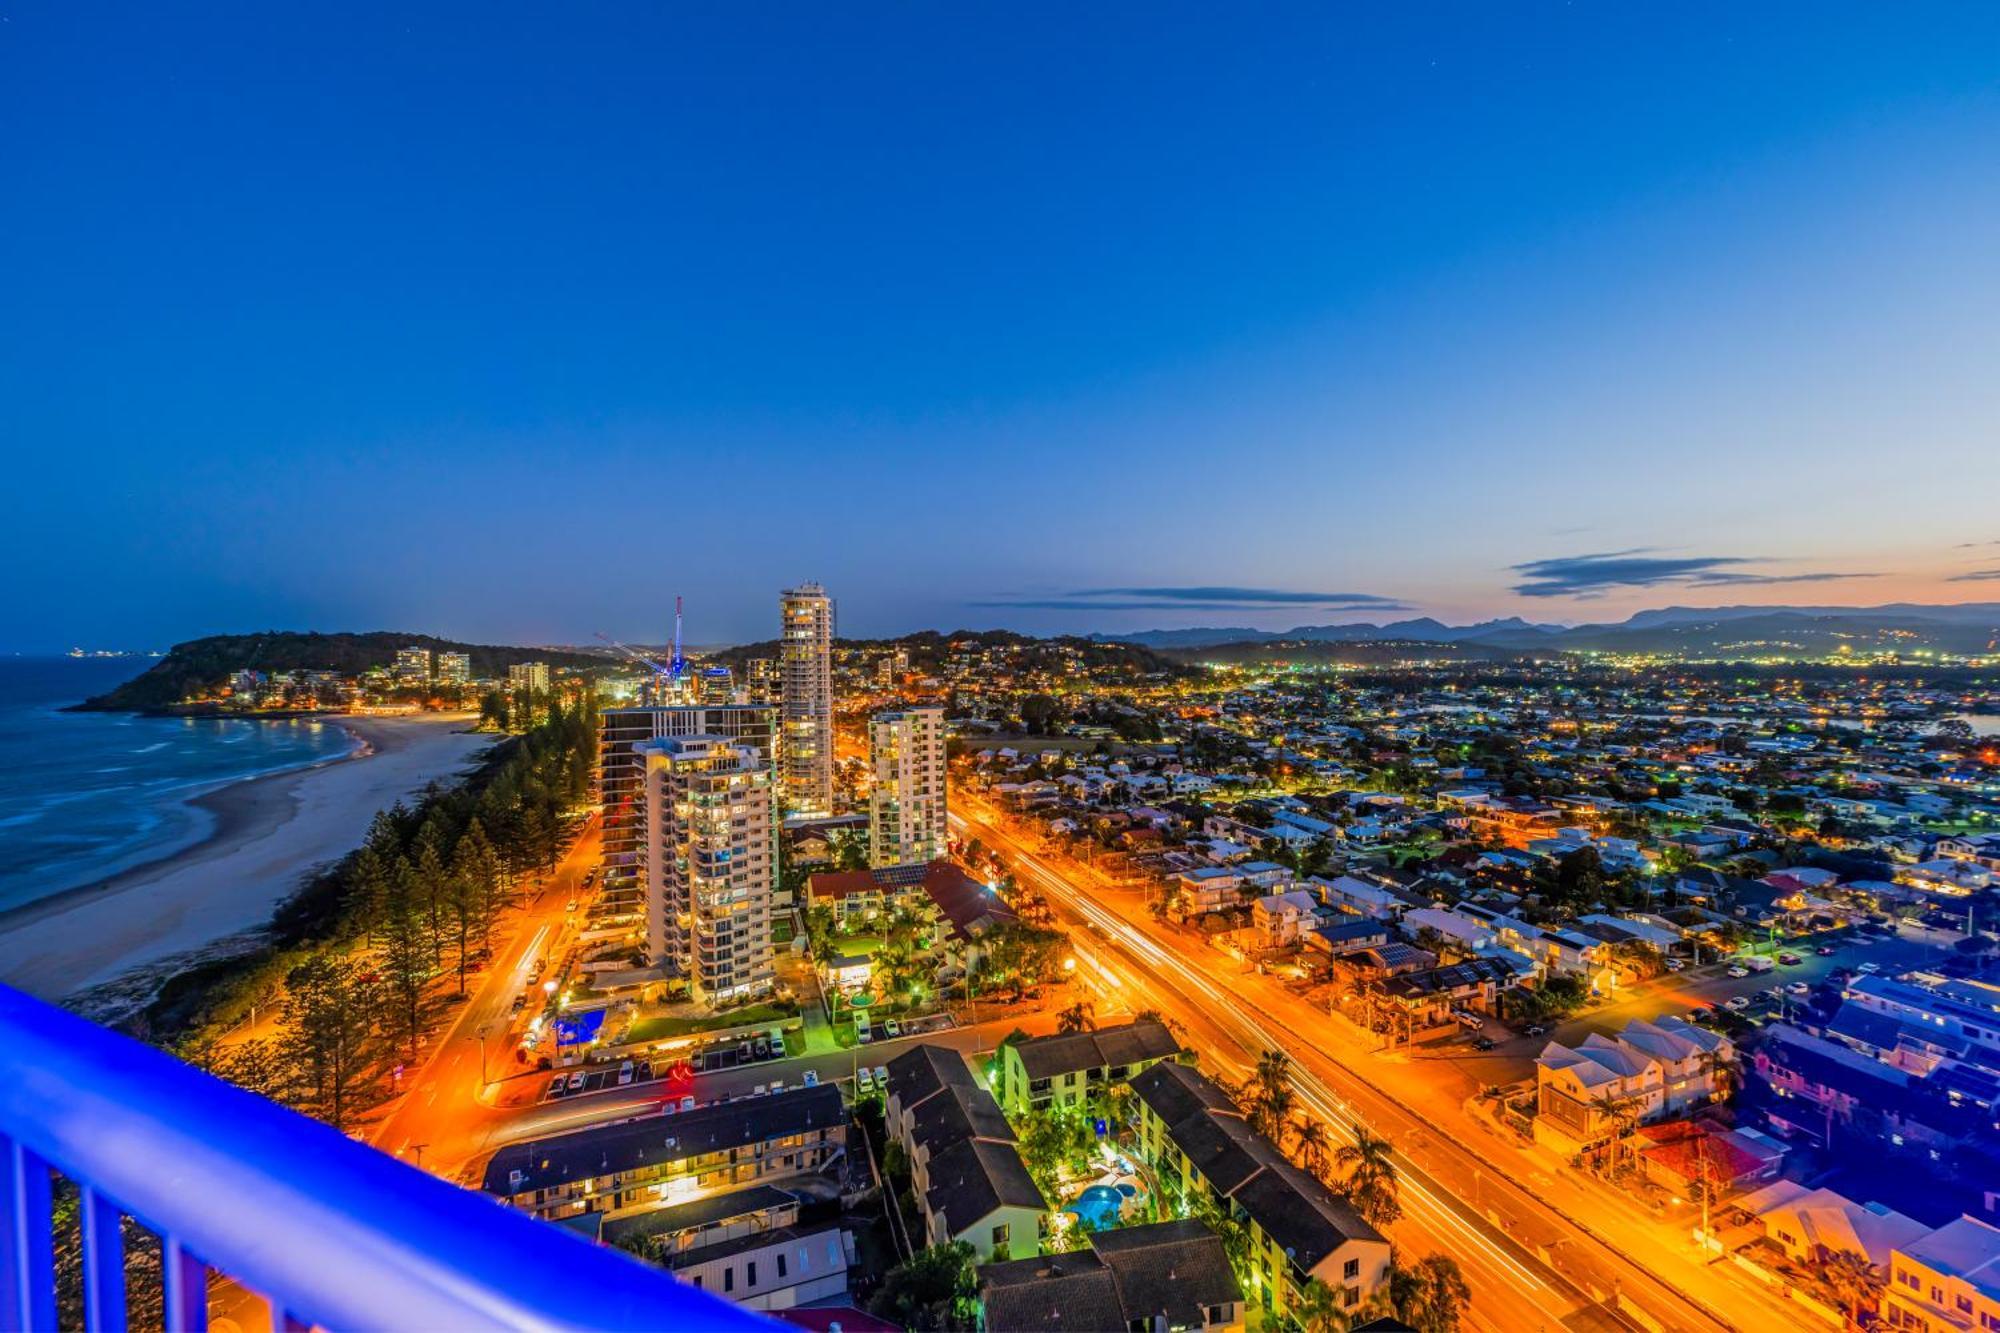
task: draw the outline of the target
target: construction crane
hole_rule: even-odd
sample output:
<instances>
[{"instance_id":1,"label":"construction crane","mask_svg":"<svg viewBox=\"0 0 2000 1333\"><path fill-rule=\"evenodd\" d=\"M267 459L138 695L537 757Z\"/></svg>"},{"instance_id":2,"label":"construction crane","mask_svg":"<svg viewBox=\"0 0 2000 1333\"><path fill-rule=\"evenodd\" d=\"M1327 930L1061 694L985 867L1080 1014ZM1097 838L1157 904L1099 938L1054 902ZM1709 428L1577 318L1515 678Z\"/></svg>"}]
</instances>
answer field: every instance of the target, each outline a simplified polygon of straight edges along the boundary
<instances>
[{"instance_id":1,"label":"construction crane","mask_svg":"<svg viewBox=\"0 0 2000 1333\"><path fill-rule=\"evenodd\" d=\"M602 632L596 632L595 636L634 661L647 667L658 675L677 682L688 675L688 664L682 649L682 598L677 595L675 601L674 631L671 656L668 664L664 666Z\"/></svg>"},{"instance_id":2,"label":"construction crane","mask_svg":"<svg viewBox=\"0 0 2000 1333\"><path fill-rule=\"evenodd\" d=\"M595 636L634 661L648 668L658 675L671 678L674 674L669 667L664 666L602 632L597 632Z\"/></svg>"}]
</instances>

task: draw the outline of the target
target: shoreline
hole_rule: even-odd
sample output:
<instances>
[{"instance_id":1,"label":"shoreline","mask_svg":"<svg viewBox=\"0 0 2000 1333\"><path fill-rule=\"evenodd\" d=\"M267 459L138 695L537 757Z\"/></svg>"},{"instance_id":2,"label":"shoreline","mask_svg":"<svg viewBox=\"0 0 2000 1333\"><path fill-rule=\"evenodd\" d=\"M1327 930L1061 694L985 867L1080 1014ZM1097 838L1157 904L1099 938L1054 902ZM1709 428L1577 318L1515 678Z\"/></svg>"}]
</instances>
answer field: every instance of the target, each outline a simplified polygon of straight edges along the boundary
<instances>
[{"instance_id":1,"label":"shoreline","mask_svg":"<svg viewBox=\"0 0 2000 1333\"><path fill-rule=\"evenodd\" d=\"M358 847L375 813L425 786L465 772L497 738L464 730L472 714L428 714L411 717L328 716L355 740L354 749L301 766L251 775L188 797L185 803L207 815L211 827L199 841L115 874L0 912L0 980L46 999L60 1000L116 982L138 969L159 973L170 960L209 953L225 941L261 932L278 906L300 888L309 874Z\"/></svg>"}]
</instances>

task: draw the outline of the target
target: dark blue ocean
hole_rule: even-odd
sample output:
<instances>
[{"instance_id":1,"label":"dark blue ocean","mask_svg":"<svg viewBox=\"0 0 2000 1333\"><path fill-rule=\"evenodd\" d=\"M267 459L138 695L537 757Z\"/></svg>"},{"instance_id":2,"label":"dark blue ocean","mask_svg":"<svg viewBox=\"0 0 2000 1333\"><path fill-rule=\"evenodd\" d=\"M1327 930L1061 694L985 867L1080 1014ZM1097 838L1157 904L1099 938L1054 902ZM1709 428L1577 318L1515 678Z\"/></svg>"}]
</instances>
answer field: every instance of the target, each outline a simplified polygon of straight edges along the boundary
<instances>
[{"instance_id":1,"label":"dark blue ocean","mask_svg":"<svg viewBox=\"0 0 2000 1333\"><path fill-rule=\"evenodd\" d=\"M261 721L165 718L61 711L64 706L105 691L151 666L148 658L90 659L0 657L0 909L13 907L150 861L198 841L210 830L209 816L185 805L189 797L259 773L307 765L348 752L354 743L343 730L312 719Z\"/></svg>"}]
</instances>

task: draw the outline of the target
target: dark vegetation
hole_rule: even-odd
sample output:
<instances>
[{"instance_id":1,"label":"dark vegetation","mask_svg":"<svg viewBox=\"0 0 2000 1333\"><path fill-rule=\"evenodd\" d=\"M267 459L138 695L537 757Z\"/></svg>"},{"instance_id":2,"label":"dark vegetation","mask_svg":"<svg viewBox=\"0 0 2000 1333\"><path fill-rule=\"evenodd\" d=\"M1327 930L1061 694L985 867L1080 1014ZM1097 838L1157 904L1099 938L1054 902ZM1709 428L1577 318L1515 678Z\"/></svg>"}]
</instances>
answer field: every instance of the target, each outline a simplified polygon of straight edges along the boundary
<instances>
[{"instance_id":1,"label":"dark vegetation","mask_svg":"<svg viewBox=\"0 0 2000 1333\"><path fill-rule=\"evenodd\" d=\"M179 644L143 674L113 690L76 706L81 710L138 711L165 708L221 685L234 671L334 671L348 676L391 664L398 649L412 647L469 654L474 677L502 676L509 665L533 661L577 669L606 668L617 664L601 656L536 648L463 644L426 635L394 632L332 633L269 631L260 634L211 636Z\"/></svg>"}]
</instances>

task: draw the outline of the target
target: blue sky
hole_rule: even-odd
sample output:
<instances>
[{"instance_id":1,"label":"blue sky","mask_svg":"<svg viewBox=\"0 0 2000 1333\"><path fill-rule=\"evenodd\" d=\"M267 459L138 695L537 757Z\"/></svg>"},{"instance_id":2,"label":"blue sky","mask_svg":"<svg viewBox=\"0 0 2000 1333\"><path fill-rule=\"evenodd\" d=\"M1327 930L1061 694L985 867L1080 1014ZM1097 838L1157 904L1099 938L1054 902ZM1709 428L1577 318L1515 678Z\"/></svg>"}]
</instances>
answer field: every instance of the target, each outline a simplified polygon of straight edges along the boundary
<instances>
[{"instance_id":1,"label":"blue sky","mask_svg":"<svg viewBox=\"0 0 2000 1333\"><path fill-rule=\"evenodd\" d=\"M260 626L421 629L478 640L658 639L681 592L700 641L767 636L779 586L817 577L837 593L846 632L999 624L1038 631L1508 614L1575 622L1672 602L1973 600L2000 566L2000 248L2000 11L1988 6L1601 7L835 6L98 7L79 3L0 12L0 440L16 484L0 489L0 558L21 575L0 602L0 646L137 645Z\"/></svg>"}]
</instances>

